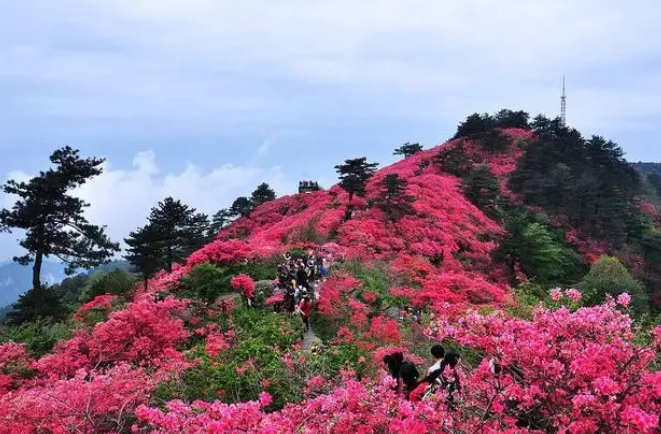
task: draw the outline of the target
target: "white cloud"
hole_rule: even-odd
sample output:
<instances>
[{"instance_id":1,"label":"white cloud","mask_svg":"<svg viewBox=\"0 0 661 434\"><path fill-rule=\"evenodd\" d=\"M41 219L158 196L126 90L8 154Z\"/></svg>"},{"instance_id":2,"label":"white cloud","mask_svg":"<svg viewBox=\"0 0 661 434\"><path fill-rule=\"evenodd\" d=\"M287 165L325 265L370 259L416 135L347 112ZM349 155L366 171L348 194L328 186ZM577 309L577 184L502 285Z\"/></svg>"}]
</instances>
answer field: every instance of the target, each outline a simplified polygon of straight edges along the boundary
<instances>
[{"instance_id":1,"label":"white cloud","mask_svg":"<svg viewBox=\"0 0 661 434\"><path fill-rule=\"evenodd\" d=\"M104 2L65 0L56 4L45 4L36 16L40 37L57 41L65 21L83 35L112 46L105 50L61 50L56 46L20 46L11 50L4 74L29 75L68 85L73 89L64 105L61 96L35 94L25 100L30 107L59 114L82 114L89 105L102 116L139 116L200 117L234 124L249 116L260 121L294 119L329 108L310 97L306 85L314 85L317 92L327 86L322 102L346 113L365 112L449 120L454 123L469 112L510 106L557 114L560 77L566 71L570 85L570 114L576 126L610 126L612 101L634 100L626 112L629 118L651 114L661 117L659 80L644 68L637 68L628 82L613 80L599 87L589 88L589 77L624 67L647 55L654 59L661 48L661 34L656 22L661 13L661 4L651 0L618 1L614 0L469 0L465 1L333 0L273 2L258 0L223 2L212 0L143 0ZM301 86L284 92L262 82L272 80L293 80ZM653 79L652 90L630 84ZM343 101L338 108L332 101Z\"/></svg>"},{"instance_id":2,"label":"white cloud","mask_svg":"<svg viewBox=\"0 0 661 434\"><path fill-rule=\"evenodd\" d=\"M187 162L181 171L160 175L155 153L151 151L137 153L131 167L127 169L113 167L109 162L104 163L104 172L99 176L91 180L74 193L91 205L86 211L86 215L91 223L107 226L107 231L112 240L119 242L131 231L145 224L150 209L167 196L171 196L204 213L213 214L220 208L229 206L236 197L249 194L261 182L268 182L279 195L288 194L293 191L294 184L285 177L280 167L266 168L254 165L237 165L227 164L212 170L207 171ZM9 256L17 253L13 241L17 236L4 236L0 241L0 253ZM20 172L12 172L7 179L27 179L30 175ZM12 203L14 199L4 194L1 198L7 204Z\"/></svg>"}]
</instances>

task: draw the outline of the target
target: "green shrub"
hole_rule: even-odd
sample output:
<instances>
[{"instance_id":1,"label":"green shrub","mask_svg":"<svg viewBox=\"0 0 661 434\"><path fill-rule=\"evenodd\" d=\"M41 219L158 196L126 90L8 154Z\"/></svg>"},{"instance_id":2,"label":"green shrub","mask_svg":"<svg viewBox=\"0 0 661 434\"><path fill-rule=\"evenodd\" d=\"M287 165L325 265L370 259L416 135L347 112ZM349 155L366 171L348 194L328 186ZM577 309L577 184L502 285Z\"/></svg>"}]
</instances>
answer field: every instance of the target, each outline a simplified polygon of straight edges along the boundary
<instances>
[{"instance_id":1,"label":"green shrub","mask_svg":"<svg viewBox=\"0 0 661 434\"><path fill-rule=\"evenodd\" d=\"M80 302L85 303L100 295L108 294L128 298L134 291L136 286L137 280L133 274L123 270L116 270L106 274L99 273L92 275L81 292L80 298Z\"/></svg>"},{"instance_id":2,"label":"green shrub","mask_svg":"<svg viewBox=\"0 0 661 434\"><path fill-rule=\"evenodd\" d=\"M36 320L38 321L25 323L19 326L4 328L0 336L0 343L9 341L13 341L19 343L25 343L27 349L32 356L39 357L51 352L55 344L60 340L71 338L73 328L71 324L65 323L52 323L41 320Z\"/></svg>"},{"instance_id":3,"label":"green shrub","mask_svg":"<svg viewBox=\"0 0 661 434\"><path fill-rule=\"evenodd\" d=\"M587 305L594 305L603 303L607 295L615 297L624 292L628 293L631 297L630 305L634 315L639 316L645 315L649 313L649 298L642 284L631 276L626 268L618 259L613 257L603 256L593 265L588 273L579 285L579 288L583 294L584 300Z\"/></svg>"},{"instance_id":4,"label":"green shrub","mask_svg":"<svg viewBox=\"0 0 661 434\"><path fill-rule=\"evenodd\" d=\"M212 303L221 294L233 292L230 282L232 276L228 274L227 270L224 270L211 263L204 263L195 266L191 270L180 282L180 286L182 290L182 296L190 298L198 298L203 300L208 303Z\"/></svg>"}]
</instances>

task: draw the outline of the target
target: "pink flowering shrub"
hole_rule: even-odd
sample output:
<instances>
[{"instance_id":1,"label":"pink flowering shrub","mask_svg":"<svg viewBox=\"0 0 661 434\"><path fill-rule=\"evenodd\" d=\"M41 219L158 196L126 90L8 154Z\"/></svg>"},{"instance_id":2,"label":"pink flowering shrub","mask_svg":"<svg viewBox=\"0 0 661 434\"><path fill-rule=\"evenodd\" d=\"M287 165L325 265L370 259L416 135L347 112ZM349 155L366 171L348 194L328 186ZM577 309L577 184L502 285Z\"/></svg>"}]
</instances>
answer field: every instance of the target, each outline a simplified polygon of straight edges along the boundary
<instances>
[{"instance_id":1,"label":"pink flowering shrub","mask_svg":"<svg viewBox=\"0 0 661 434\"><path fill-rule=\"evenodd\" d=\"M156 382L140 369L132 369L128 364L121 364L104 372L97 370L79 370L73 378L45 383L41 385L15 392L8 393L0 397L0 434L80 433L85 434L123 432L128 429L133 411L137 406L146 404Z\"/></svg>"},{"instance_id":2,"label":"pink flowering shrub","mask_svg":"<svg viewBox=\"0 0 661 434\"><path fill-rule=\"evenodd\" d=\"M469 314L453 326L439 327L434 337L441 338L452 337L463 345L483 351L505 368L500 381L487 380L492 375L486 362L468 376L469 388L494 398L494 409L504 421L509 414L502 409L515 408L510 417L524 416L538 425L540 430L556 428L559 432L580 433L594 432L597 426L610 433L624 433L632 431L644 433L658 433L658 422L661 411L659 373L650 370L660 348L640 346L633 343L633 334L629 317L618 311L613 300L603 305L571 311L564 307L554 310L536 309L532 322L513 318L498 313L487 315Z\"/></svg>"},{"instance_id":3,"label":"pink flowering shrub","mask_svg":"<svg viewBox=\"0 0 661 434\"><path fill-rule=\"evenodd\" d=\"M241 291L243 295L247 298L253 298L255 289L255 284L252 278L244 274L236 276L231 279L231 286L236 290Z\"/></svg>"}]
</instances>

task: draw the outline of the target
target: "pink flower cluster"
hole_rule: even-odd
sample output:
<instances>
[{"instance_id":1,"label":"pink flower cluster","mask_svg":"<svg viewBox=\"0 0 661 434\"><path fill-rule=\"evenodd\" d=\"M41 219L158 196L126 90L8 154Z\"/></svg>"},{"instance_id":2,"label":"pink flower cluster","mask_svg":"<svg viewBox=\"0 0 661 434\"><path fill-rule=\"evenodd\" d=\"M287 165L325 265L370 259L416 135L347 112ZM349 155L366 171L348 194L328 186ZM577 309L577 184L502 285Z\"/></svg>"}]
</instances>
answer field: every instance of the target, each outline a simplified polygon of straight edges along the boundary
<instances>
[{"instance_id":1,"label":"pink flower cluster","mask_svg":"<svg viewBox=\"0 0 661 434\"><path fill-rule=\"evenodd\" d=\"M233 277L230 282L232 287L236 290L241 291L243 295L247 298L251 298L254 296L255 284L253 280L250 276L244 274L240 274L240 275Z\"/></svg>"}]
</instances>

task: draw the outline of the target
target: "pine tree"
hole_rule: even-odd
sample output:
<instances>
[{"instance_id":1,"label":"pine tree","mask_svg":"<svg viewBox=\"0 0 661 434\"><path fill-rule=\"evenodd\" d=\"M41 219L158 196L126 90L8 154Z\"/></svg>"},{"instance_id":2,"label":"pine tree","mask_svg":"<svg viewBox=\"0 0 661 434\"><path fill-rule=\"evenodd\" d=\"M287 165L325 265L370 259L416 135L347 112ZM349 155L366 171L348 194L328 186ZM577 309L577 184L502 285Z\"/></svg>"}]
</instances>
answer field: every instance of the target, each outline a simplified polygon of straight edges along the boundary
<instances>
[{"instance_id":1,"label":"pine tree","mask_svg":"<svg viewBox=\"0 0 661 434\"><path fill-rule=\"evenodd\" d=\"M157 242L153 247L162 249L163 261L166 271L171 271L173 263L181 261L207 241L206 235L208 231L208 218L203 214L196 213L196 209L190 207L169 196L150 211L149 222L155 232Z\"/></svg>"},{"instance_id":2,"label":"pine tree","mask_svg":"<svg viewBox=\"0 0 661 434\"><path fill-rule=\"evenodd\" d=\"M344 190L348 192L349 196L349 202L353 200L354 195L363 196L365 192L366 183L374 173L379 163L368 163L365 157L360 158L345 160L344 164L334 166L339 175L340 184Z\"/></svg>"},{"instance_id":3,"label":"pine tree","mask_svg":"<svg viewBox=\"0 0 661 434\"><path fill-rule=\"evenodd\" d=\"M265 183L261 183L251 194L250 201L253 207L257 207L265 203L276 199L276 195L274 190L270 188L269 184Z\"/></svg>"},{"instance_id":4,"label":"pine tree","mask_svg":"<svg viewBox=\"0 0 661 434\"><path fill-rule=\"evenodd\" d=\"M29 253L13 259L22 265L33 263L33 289L37 290L41 288L41 269L44 258L54 256L66 264L66 272L71 275L77 268L88 268L108 261L113 254L119 250L119 245L110 241L104 232L104 228L90 224L83 214L84 209L90 205L80 199L69 195L70 191L82 185L89 179L102 173L101 166L104 160L95 158L81 159L78 151L66 146L54 152L50 158L52 166L27 182L8 181L2 188L5 194L16 195L20 198L11 209L0 210L0 229L22 229L26 233L20 244Z\"/></svg>"},{"instance_id":5,"label":"pine tree","mask_svg":"<svg viewBox=\"0 0 661 434\"><path fill-rule=\"evenodd\" d=\"M500 194L500 188L497 179L489 169L488 165L480 165L470 172L463 182L463 189L464 193L469 200L488 215L491 217L498 217L497 209L498 201Z\"/></svg>"},{"instance_id":6,"label":"pine tree","mask_svg":"<svg viewBox=\"0 0 661 434\"><path fill-rule=\"evenodd\" d=\"M417 143L411 143L407 142L399 148L395 149L394 155L402 155L406 158L417 153L422 151L423 147Z\"/></svg>"},{"instance_id":7,"label":"pine tree","mask_svg":"<svg viewBox=\"0 0 661 434\"><path fill-rule=\"evenodd\" d=\"M234 217L248 217L252 211L253 207L251 201L246 196L241 196L236 199L232 204L230 208L230 211Z\"/></svg>"},{"instance_id":8,"label":"pine tree","mask_svg":"<svg viewBox=\"0 0 661 434\"><path fill-rule=\"evenodd\" d=\"M412 214L415 212L411 204L416 200L413 196L407 194L407 181L395 173L387 175L378 183L379 195L374 201L374 205L386 213L391 221L395 222L405 215Z\"/></svg>"},{"instance_id":9,"label":"pine tree","mask_svg":"<svg viewBox=\"0 0 661 434\"><path fill-rule=\"evenodd\" d=\"M211 223L209 230L208 238L212 239L221 231L225 228L232 222L234 215L228 208L221 209L213 215Z\"/></svg>"},{"instance_id":10,"label":"pine tree","mask_svg":"<svg viewBox=\"0 0 661 434\"><path fill-rule=\"evenodd\" d=\"M153 225L147 225L129 234L129 237L124 240L128 247L126 251L125 259L136 267L144 280L145 289L147 289L149 279L153 277L158 270L164 267L159 235Z\"/></svg>"},{"instance_id":11,"label":"pine tree","mask_svg":"<svg viewBox=\"0 0 661 434\"><path fill-rule=\"evenodd\" d=\"M526 129L530 128L529 120L530 116L527 112L523 111L514 111L507 109L503 109L495 114L494 118L496 126L499 128L507 129L508 128L519 128Z\"/></svg>"},{"instance_id":12,"label":"pine tree","mask_svg":"<svg viewBox=\"0 0 661 434\"><path fill-rule=\"evenodd\" d=\"M20 296L18 301L13 306L13 310L7 314L6 324L16 326L41 319L50 322L57 322L66 318L67 312L60 299L55 291L44 286L28 290L25 294Z\"/></svg>"},{"instance_id":13,"label":"pine tree","mask_svg":"<svg viewBox=\"0 0 661 434\"><path fill-rule=\"evenodd\" d=\"M495 120L487 113L482 114L474 113L466 118L466 120L459 124L457 128L457 131L453 139L456 139L462 137L469 137L478 136L491 130L495 127Z\"/></svg>"}]
</instances>

